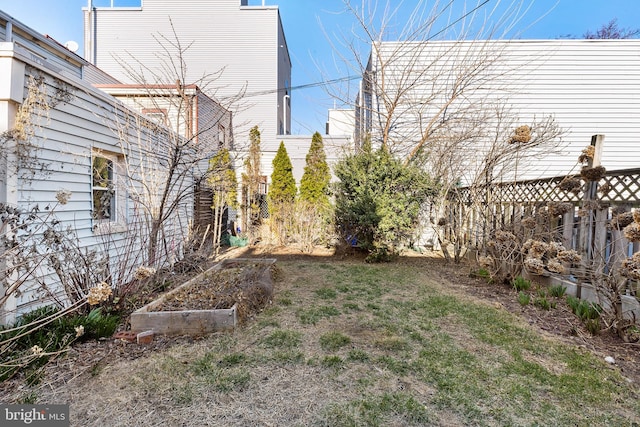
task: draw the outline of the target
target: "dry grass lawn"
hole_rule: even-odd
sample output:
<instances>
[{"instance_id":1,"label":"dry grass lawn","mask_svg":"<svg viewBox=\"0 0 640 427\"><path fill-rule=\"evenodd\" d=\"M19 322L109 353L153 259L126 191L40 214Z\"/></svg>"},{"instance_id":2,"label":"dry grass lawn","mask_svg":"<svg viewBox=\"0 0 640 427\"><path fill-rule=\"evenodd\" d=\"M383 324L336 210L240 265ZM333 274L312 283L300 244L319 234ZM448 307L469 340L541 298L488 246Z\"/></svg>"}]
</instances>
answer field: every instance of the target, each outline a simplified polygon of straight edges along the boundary
<instances>
[{"instance_id":1,"label":"dry grass lawn","mask_svg":"<svg viewBox=\"0 0 640 427\"><path fill-rule=\"evenodd\" d=\"M137 358L114 357L100 360L61 384L44 380L38 388L18 390L20 394L30 393L38 403L70 403L72 426L370 426L564 425L568 426L629 425L640 422L639 389L618 371L585 349L540 333L533 326L498 306L468 297L434 267L433 260L421 257L405 258L394 264L370 265L353 258L280 258L272 305L232 333L216 334L194 340L177 340L173 345L150 351Z\"/></svg>"}]
</instances>

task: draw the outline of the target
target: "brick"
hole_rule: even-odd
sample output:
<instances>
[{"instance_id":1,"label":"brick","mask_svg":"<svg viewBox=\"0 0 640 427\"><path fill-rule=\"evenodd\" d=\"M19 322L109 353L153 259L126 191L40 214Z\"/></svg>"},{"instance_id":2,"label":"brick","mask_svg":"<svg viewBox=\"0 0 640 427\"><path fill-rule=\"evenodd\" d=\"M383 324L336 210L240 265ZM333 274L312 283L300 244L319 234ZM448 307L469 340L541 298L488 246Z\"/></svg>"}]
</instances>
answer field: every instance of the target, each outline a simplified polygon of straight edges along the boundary
<instances>
[{"instance_id":1,"label":"brick","mask_svg":"<svg viewBox=\"0 0 640 427\"><path fill-rule=\"evenodd\" d=\"M149 331L142 332L137 334L137 343L146 345L152 343L155 335L153 330L147 330Z\"/></svg>"},{"instance_id":2,"label":"brick","mask_svg":"<svg viewBox=\"0 0 640 427\"><path fill-rule=\"evenodd\" d=\"M129 342L134 342L136 339L136 333L132 331L120 331L113 335L113 338L117 340L121 340Z\"/></svg>"}]
</instances>

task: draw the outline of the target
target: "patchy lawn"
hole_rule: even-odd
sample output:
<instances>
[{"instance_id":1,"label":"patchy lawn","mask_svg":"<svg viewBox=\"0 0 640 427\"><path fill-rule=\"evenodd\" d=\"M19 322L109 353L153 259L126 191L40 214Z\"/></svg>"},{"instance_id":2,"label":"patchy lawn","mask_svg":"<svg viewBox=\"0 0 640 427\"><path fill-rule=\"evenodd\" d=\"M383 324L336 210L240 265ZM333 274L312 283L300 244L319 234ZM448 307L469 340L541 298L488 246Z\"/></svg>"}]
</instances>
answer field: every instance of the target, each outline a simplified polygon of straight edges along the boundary
<instances>
[{"instance_id":1,"label":"patchy lawn","mask_svg":"<svg viewBox=\"0 0 640 427\"><path fill-rule=\"evenodd\" d=\"M469 294L475 282L463 268L444 267L429 257L404 258L393 264L371 265L350 257L278 257L278 271L273 304L233 333L217 334L198 339L159 339L150 347L112 342L92 343L85 352L80 347L59 362L58 371L65 369L65 375L53 371L37 386L12 389L12 401L70 404L72 425L82 426L223 425L307 426L502 425L629 425L640 422L639 384L617 365L610 365L585 345L545 333L530 318L508 311L505 305Z\"/></svg>"}]
</instances>

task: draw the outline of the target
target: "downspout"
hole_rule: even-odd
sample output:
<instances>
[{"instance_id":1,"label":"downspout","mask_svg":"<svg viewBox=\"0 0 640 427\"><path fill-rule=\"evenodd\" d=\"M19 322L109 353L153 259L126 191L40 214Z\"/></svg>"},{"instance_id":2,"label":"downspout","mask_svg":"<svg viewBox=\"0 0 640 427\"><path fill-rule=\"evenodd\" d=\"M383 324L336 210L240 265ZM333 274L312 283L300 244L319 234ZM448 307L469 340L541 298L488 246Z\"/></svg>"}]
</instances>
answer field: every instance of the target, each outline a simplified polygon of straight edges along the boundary
<instances>
[{"instance_id":1,"label":"downspout","mask_svg":"<svg viewBox=\"0 0 640 427\"><path fill-rule=\"evenodd\" d=\"M5 42L9 42L9 43L13 41L13 22L10 20L8 20L6 25L5 36Z\"/></svg>"},{"instance_id":2,"label":"downspout","mask_svg":"<svg viewBox=\"0 0 640 427\"><path fill-rule=\"evenodd\" d=\"M97 32L97 24L96 9L93 5L93 0L88 0L88 25L89 37L88 39L89 43L88 56L87 60L89 60L92 64L96 65L97 59L97 53L95 36Z\"/></svg>"},{"instance_id":3,"label":"downspout","mask_svg":"<svg viewBox=\"0 0 640 427\"><path fill-rule=\"evenodd\" d=\"M288 134L287 121L287 109L288 101L290 100L290 96L286 93L283 97L283 126L284 130L283 134L286 135Z\"/></svg>"}]
</instances>

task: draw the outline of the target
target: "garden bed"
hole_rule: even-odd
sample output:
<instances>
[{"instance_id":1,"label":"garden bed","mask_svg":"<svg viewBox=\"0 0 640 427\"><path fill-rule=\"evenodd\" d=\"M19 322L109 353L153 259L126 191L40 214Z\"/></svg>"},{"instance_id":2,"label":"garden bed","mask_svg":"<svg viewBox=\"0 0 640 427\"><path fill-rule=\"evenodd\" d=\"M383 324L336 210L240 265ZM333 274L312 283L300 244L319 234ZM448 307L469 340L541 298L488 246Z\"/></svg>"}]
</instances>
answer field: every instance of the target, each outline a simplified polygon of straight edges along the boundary
<instances>
[{"instance_id":1,"label":"garden bed","mask_svg":"<svg viewBox=\"0 0 640 427\"><path fill-rule=\"evenodd\" d=\"M136 332L152 330L157 334L174 335L202 335L216 331L234 329L238 324L262 309L271 299L273 291L273 283L271 273L276 259L251 259L239 258L225 260L169 292L158 299L137 310L131 314L131 330Z\"/></svg>"}]
</instances>

